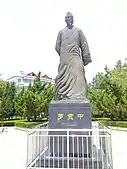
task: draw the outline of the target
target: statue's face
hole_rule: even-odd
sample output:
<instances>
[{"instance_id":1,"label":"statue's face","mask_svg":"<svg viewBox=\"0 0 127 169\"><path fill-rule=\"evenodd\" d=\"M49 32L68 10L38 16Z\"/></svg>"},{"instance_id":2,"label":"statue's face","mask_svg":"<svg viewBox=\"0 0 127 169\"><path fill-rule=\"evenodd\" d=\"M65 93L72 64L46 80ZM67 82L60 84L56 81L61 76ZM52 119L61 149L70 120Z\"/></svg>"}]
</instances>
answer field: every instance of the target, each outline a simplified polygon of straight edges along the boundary
<instances>
[{"instance_id":1,"label":"statue's face","mask_svg":"<svg viewBox=\"0 0 127 169\"><path fill-rule=\"evenodd\" d=\"M72 14L68 14L67 16L66 14L65 21L67 24L67 26L72 26L73 24L73 18Z\"/></svg>"}]
</instances>

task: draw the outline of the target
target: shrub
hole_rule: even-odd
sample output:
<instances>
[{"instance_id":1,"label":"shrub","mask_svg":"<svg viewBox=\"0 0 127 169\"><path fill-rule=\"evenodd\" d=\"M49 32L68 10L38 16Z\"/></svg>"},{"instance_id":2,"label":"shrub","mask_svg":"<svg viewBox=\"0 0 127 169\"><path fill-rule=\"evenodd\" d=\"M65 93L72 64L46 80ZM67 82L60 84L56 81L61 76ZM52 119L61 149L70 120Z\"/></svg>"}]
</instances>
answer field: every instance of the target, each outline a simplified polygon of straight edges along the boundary
<instances>
[{"instance_id":1,"label":"shrub","mask_svg":"<svg viewBox=\"0 0 127 169\"><path fill-rule=\"evenodd\" d=\"M0 122L0 126L14 126L14 122L12 121L2 121L4 122Z\"/></svg>"},{"instance_id":2,"label":"shrub","mask_svg":"<svg viewBox=\"0 0 127 169\"><path fill-rule=\"evenodd\" d=\"M35 122L30 122L22 120L13 120L5 121L1 122L0 120L0 126L4 126L8 127L11 126L15 126L25 128L32 128L34 126L38 125L47 121L47 118L43 118L41 121Z\"/></svg>"},{"instance_id":3,"label":"shrub","mask_svg":"<svg viewBox=\"0 0 127 169\"><path fill-rule=\"evenodd\" d=\"M104 121L110 121L110 118L92 118L92 121L101 121L99 122Z\"/></svg>"},{"instance_id":4,"label":"shrub","mask_svg":"<svg viewBox=\"0 0 127 169\"><path fill-rule=\"evenodd\" d=\"M15 124L15 126L25 128L32 128L32 127L37 125L41 123L39 122L27 122L23 121L25 122L20 122L16 121Z\"/></svg>"},{"instance_id":5,"label":"shrub","mask_svg":"<svg viewBox=\"0 0 127 169\"><path fill-rule=\"evenodd\" d=\"M107 126L121 127L126 128L127 128L127 121L103 121L105 120L101 121L100 122Z\"/></svg>"},{"instance_id":6,"label":"shrub","mask_svg":"<svg viewBox=\"0 0 127 169\"><path fill-rule=\"evenodd\" d=\"M110 119L108 118L92 118L92 121L98 121L102 123L107 126L121 127L126 128L127 128L127 121L110 121Z\"/></svg>"}]
</instances>

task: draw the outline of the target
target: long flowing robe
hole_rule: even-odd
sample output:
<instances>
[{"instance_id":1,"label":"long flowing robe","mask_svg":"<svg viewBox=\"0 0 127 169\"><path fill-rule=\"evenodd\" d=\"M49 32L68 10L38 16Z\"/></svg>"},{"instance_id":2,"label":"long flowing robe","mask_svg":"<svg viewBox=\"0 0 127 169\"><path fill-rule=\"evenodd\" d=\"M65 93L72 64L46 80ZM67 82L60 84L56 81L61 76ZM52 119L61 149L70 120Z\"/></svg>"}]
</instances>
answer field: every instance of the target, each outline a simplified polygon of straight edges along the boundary
<instances>
[{"instance_id":1,"label":"long flowing robe","mask_svg":"<svg viewBox=\"0 0 127 169\"><path fill-rule=\"evenodd\" d=\"M87 82L85 76L85 71L84 66L85 66L91 62L91 59L88 44L86 39L81 29L77 28L73 26L70 30L67 26L61 31L60 30L57 37L55 49L60 57L60 61L58 69L58 74L55 80L56 95L56 99L58 100L67 99L75 99L81 96L83 97L87 97Z\"/></svg>"}]
</instances>

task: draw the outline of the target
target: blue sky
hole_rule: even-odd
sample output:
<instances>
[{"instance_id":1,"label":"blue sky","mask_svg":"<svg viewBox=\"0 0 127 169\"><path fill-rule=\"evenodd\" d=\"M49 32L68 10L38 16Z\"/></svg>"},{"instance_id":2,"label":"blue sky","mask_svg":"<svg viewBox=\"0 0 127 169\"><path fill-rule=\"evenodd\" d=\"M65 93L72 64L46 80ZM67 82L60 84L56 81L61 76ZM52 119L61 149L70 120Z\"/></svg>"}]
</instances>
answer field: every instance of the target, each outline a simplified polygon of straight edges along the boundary
<instances>
[{"instance_id":1,"label":"blue sky","mask_svg":"<svg viewBox=\"0 0 127 169\"><path fill-rule=\"evenodd\" d=\"M82 29L87 39L89 46L93 62L86 67L86 76L89 82L92 78L98 72L103 71L103 67L107 64L111 69L118 59L124 60L127 56L127 19L126 0L67 0L0 0L0 73L3 73L3 78L7 78L14 75L19 75L19 71L24 71L28 73L32 71L36 73L39 71L50 76L51 77L55 78L57 74L58 67L59 61L59 57L54 49L56 40L57 34L59 30L65 27L64 19L65 15L68 11L72 12L74 16L74 25Z\"/></svg>"}]
</instances>

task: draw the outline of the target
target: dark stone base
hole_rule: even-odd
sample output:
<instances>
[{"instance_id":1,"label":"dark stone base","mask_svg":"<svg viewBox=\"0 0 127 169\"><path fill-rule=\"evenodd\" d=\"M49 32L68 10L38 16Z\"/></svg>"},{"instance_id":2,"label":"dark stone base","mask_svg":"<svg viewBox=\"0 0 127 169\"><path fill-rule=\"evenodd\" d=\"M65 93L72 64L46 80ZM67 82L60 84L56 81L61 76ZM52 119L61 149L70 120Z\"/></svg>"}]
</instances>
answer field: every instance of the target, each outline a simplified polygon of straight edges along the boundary
<instances>
[{"instance_id":1,"label":"dark stone base","mask_svg":"<svg viewBox=\"0 0 127 169\"><path fill-rule=\"evenodd\" d=\"M107 161L106 157L104 157L103 153L99 150L96 149L96 148L92 148L94 149L93 155L94 154L92 158L90 157L80 157L80 153L78 156L78 157L68 157L70 158L66 157L57 157L57 155L54 156L56 157L52 157L52 154L49 155L48 152L48 150L41 156L39 160L37 160L35 164L31 167L53 168L72 168L89 169L87 168L92 169L111 169L108 165L107 167L106 159ZM102 154L103 156L104 161L102 163ZM75 155L77 156L77 154ZM69 158L69 162L68 160Z\"/></svg>"},{"instance_id":2,"label":"dark stone base","mask_svg":"<svg viewBox=\"0 0 127 169\"><path fill-rule=\"evenodd\" d=\"M69 161L69 168L88 169L88 165L89 167L89 169L102 169L102 162L100 161L96 162L98 161L94 161L85 159L83 160L84 159L79 159L77 158L74 160L70 158ZM44 160L42 159L39 163L39 160L36 164L36 167L49 168L68 168L68 163L67 159L64 159L60 158L62 159L54 158L56 159L51 158L49 159L47 158L45 162L45 163L44 165ZM109 168L104 168L107 169ZM54 160L54 164L53 162ZM39 164L40 162L40 166Z\"/></svg>"},{"instance_id":3,"label":"dark stone base","mask_svg":"<svg viewBox=\"0 0 127 169\"><path fill-rule=\"evenodd\" d=\"M76 154L77 152L80 154L88 154L92 152L91 148L91 133L86 131L80 131L82 132L76 131L69 131L68 135L66 129L91 129L92 127L91 115L90 108L91 107L89 102L84 101L80 100L63 100L61 101L55 101L50 103L49 106L49 129L65 129L65 131L50 131L48 135L51 136L49 140L49 145L50 153L51 153L55 152L56 154L60 152L67 153L67 139L69 136L69 142L68 140L69 148L69 153L72 154L72 153ZM64 139L62 140L62 135L64 135L67 137L63 137ZM62 145L64 145L64 150L62 149ZM90 135L89 139L87 136L87 135ZM54 136L57 135L56 137ZM59 135L59 140L58 138ZM83 138L82 136L83 134ZM85 136L86 134L86 138ZM87 149L88 147L88 151Z\"/></svg>"},{"instance_id":4,"label":"dark stone base","mask_svg":"<svg viewBox=\"0 0 127 169\"><path fill-rule=\"evenodd\" d=\"M79 158L83 157L86 158L90 158L91 156L90 152L89 154L83 153L85 154L79 153L69 153L69 157L74 157L75 159L75 157ZM67 153L61 154L63 153L53 153L55 154L51 153L50 152L50 157L58 157L56 158L61 157L65 157L63 158L67 157Z\"/></svg>"},{"instance_id":5,"label":"dark stone base","mask_svg":"<svg viewBox=\"0 0 127 169\"><path fill-rule=\"evenodd\" d=\"M69 143L69 153L71 158L74 154L76 156L91 157L92 153L92 140L91 136L89 137L87 137L87 135L90 133L84 132L70 132L69 137L67 135L67 133L65 132L54 132L50 131L49 134L48 147L50 154L60 154L60 156L66 157L67 151L67 146ZM62 137L63 134L66 137ZM67 140L67 136L69 138ZM75 136L70 136L73 135ZM84 137L81 136L83 135ZM52 136L53 134L53 138ZM86 135L86 138L85 136Z\"/></svg>"},{"instance_id":6,"label":"dark stone base","mask_svg":"<svg viewBox=\"0 0 127 169\"><path fill-rule=\"evenodd\" d=\"M50 103L49 106L49 128L52 129L83 129L85 128L90 129L92 128L91 113L91 107L89 102L78 100L66 100L68 101L63 100L61 101L55 101Z\"/></svg>"}]
</instances>

